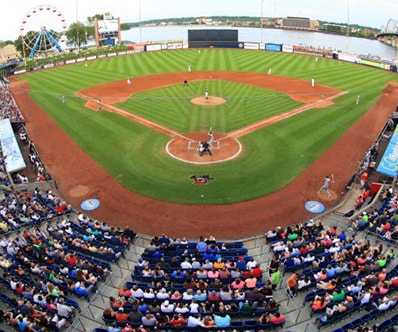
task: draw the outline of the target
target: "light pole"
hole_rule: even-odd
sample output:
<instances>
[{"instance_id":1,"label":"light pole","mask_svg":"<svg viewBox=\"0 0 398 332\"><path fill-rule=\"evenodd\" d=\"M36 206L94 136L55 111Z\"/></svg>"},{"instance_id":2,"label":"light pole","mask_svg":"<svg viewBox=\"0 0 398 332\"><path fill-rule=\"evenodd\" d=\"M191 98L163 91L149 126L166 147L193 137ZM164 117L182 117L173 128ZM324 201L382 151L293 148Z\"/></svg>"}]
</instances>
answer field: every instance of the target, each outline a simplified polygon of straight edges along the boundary
<instances>
[{"instance_id":1,"label":"light pole","mask_svg":"<svg viewBox=\"0 0 398 332\"><path fill-rule=\"evenodd\" d=\"M139 31L140 43L142 43L142 33L141 18L141 0L139 0Z\"/></svg>"},{"instance_id":2,"label":"light pole","mask_svg":"<svg viewBox=\"0 0 398 332\"><path fill-rule=\"evenodd\" d=\"M263 43L263 6L264 0L261 0L261 20L260 24L261 28L261 43Z\"/></svg>"},{"instance_id":3,"label":"light pole","mask_svg":"<svg viewBox=\"0 0 398 332\"><path fill-rule=\"evenodd\" d=\"M349 29L350 13L350 0L347 0L347 28L346 35L347 39L346 50L348 53L349 49L349 33L350 27Z\"/></svg>"},{"instance_id":4,"label":"light pole","mask_svg":"<svg viewBox=\"0 0 398 332\"><path fill-rule=\"evenodd\" d=\"M78 23L78 1L76 0L76 4L75 2L76 8L76 42L78 50L80 50L79 32Z\"/></svg>"}]
</instances>

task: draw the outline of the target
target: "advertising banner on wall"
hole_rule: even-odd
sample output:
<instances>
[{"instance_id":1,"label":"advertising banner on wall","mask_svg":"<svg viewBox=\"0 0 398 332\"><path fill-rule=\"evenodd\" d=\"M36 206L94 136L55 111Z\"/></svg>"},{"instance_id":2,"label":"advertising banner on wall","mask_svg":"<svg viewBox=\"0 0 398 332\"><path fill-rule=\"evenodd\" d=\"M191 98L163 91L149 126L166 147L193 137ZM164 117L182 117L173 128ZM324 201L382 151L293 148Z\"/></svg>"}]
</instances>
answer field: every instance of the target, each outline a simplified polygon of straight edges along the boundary
<instances>
[{"instance_id":1,"label":"advertising banner on wall","mask_svg":"<svg viewBox=\"0 0 398 332\"><path fill-rule=\"evenodd\" d=\"M282 52L289 53L293 53L294 49L292 45L285 45L285 43L282 47Z\"/></svg>"},{"instance_id":2,"label":"advertising banner on wall","mask_svg":"<svg viewBox=\"0 0 398 332\"><path fill-rule=\"evenodd\" d=\"M258 50L260 49L260 47L259 43L249 43L245 42L243 45L244 50L245 49Z\"/></svg>"},{"instance_id":3,"label":"advertising banner on wall","mask_svg":"<svg viewBox=\"0 0 398 332\"><path fill-rule=\"evenodd\" d=\"M9 119L0 120L0 139L1 147L3 154L5 162L6 170L10 173L18 171L22 169L26 168L26 165L15 136Z\"/></svg>"},{"instance_id":4,"label":"advertising banner on wall","mask_svg":"<svg viewBox=\"0 0 398 332\"><path fill-rule=\"evenodd\" d=\"M276 44L270 43L266 43L265 46L265 50L268 51L281 52L282 50L282 44Z\"/></svg>"},{"instance_id":5,"label":"advertising banner on wall","mask_svg":"<svg viewBox=\"0 0 398 332\"><path fill-rule=\"evenodd\" d=\"M387 175L393 177L398 175L398 126L394 131L393 135L390 139L389 143L377 168L377 171Z\"/></svg>"},{"instance_id":6,"label":"advertising banner on wall","mask_svg":"<svg viewBox=\"0 0 398 332\"><path fill-rule=\"evenodd\" d=\"M167 43L167 48L170 49L182 49L183 47L183 43L181 42L175 42L171 43Z\"/></svg>"},{"instance_id":7,"label":"advertising banner on wall","mask_svg":"<svg viewBox=\"0 0 398 332\"><path fill-rule=\"evenodd\" d=\"M145 51L149 52L152 51L158 51L162 50L162 45L160 44L148 44L150 45L145 45Z\"/></svg>"},{"instance_id":8,"label":"advertising banner on wall","mask_svg":"<svg viewBox=\"0 0 398 332\"><path fill-rule=\"evenodd\" d=\"M344 61L354 63L360 63L360 57L359 59L356 55L344 53L338 53L338 59Z\"/></svg>"}]
</instances>

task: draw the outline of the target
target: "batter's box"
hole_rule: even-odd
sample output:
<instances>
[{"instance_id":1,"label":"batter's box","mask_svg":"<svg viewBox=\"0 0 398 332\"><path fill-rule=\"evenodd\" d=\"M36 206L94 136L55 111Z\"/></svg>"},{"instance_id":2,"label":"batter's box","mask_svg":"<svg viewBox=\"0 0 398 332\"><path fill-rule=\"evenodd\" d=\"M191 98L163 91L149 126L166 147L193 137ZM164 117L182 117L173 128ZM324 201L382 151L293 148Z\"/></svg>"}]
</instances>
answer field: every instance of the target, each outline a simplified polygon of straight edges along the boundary
<instances>
[{"instance_id":1,"label":"batter's box","mask_svg":"<svg viewBox=\"0 0 398 332\"><path fill-rule=\"evenodd\" d=\"M212 149L220 149L220 141L217 140L213 142L211 146Z\"/></svg>"},{"instance_id":2,"label":"batter's box","mask_svg":"<svg viewBox=\"0 0 398 332\"><path fill-rule=\"evenodd\" d=\"M188 141L188 150L197 150L199 146L199 142L195 141Z\"/></svg>"},{"instance_id":3,"label":"batter's box","mask_svg":"<svg viewBox=\"0 0 398 332\"><path fill-rule=\"evenodd\" d=\"M188 150L198 150L199 146L199 142L197 141L188 141ZM220 143L217 139L217 141L214 141L211 146L211 149L220 149Z\"/></svg>"}]
</instances>

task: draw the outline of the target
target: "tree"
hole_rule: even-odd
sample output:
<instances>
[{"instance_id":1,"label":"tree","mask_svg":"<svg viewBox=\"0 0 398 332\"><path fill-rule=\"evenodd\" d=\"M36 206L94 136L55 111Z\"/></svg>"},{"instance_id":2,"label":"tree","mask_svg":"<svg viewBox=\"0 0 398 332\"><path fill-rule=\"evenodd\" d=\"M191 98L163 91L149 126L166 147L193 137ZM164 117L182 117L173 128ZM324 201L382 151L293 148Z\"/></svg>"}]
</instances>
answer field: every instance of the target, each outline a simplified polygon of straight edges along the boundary
<instances>
[{"instance_id":1,"label":"tree","mask_svg":"<svg viewBox=\"0 0 398 332\"><path fill-rule=\"evenodd\" d=\"M87 17L88 24L90 25L94 25L95 19L99 20L103 20L104 19L104 15L100 14L96 14L96 15L89 17Z\"/></svg>"},{"instance_id":2,"label":"tree","mask_svg":"<svg viewBox=\"0 0 398 332\"><path fill-rule=\"evenodd\" d=\"M14 45L14 42L10 40L5 40L7 41L0 41L0 47L4 47L11 44Z\"/></svg>"},{"instance_id":3,"label":"tree","mask_svg":"<svg viewBox=\"0 0 398 332\"><path fill-rule=\"evenodd\" d=\"M66 33L67 39L67 44L70 45L75 45L79 48L83 45L87 45L88 39L94 35L94 28L91 26L86 26L82 23L81 22L77 22L70 25L69 28Z\"/></svg>"},{"instance_id":4,"label":"tree","mask_svg":"<svg viewBox=\"0 0 398 332\"><path fill-rule=\"evenodd\" d=\"M23 53L22 38L20 37L17 39L16 39L13 43L16 49L23 57L24 54Z\"/></svg>"}]
</instances>

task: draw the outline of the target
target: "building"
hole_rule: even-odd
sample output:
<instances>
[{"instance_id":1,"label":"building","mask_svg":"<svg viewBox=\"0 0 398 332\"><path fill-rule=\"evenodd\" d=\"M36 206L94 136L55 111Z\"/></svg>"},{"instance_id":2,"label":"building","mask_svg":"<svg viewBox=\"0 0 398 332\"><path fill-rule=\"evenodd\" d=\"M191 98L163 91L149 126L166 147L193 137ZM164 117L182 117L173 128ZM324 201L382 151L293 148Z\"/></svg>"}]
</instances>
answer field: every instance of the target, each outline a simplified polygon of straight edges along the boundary
<instances>
[{"instance_id":1,"label":"building","mask_svg":"<svg viewBox=\"0 0 398 332\"><path fill-rule=\"evenodd\" d=\"M16 59L19 58L20 54L19 53L16 49L14 45L9 44L0 49L0 64L3 64Z\"/></svg>"},{"instance_id":2,"label":"building","mask_svg":"<svg viewBox=\"0 0 398 332\"><path fill-rule=\"evenodd\" d=\"M347 26L345 25L332 24L326 23L321 26L321 30L329 32L338 33L346 33L347 31Z\"/></svg>"},{"instance_id":3,"label":"building","mask_svg":"<svg viewBox=\"0 0 398 332\"><path fill-rule=\"evenodd\" d=\"M282 19L282 27L285 28L304 29L310 29L311 27L311 22L309 18L297 17L288 17Z\"/></svg>"},{"instance_id":4,"label":"building","mask_svg":"<svg viewBox=\"0 0 398 332\"><path fill-rule=\"evenodd\" d=\"M199 24L209 25L213 25L214 23L212 19L211 18L207 18L204 17L196 19L196 22Z\"/></svg>"}]
</instances>

